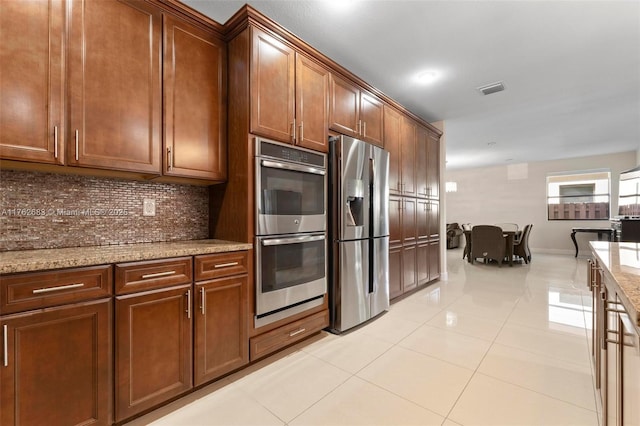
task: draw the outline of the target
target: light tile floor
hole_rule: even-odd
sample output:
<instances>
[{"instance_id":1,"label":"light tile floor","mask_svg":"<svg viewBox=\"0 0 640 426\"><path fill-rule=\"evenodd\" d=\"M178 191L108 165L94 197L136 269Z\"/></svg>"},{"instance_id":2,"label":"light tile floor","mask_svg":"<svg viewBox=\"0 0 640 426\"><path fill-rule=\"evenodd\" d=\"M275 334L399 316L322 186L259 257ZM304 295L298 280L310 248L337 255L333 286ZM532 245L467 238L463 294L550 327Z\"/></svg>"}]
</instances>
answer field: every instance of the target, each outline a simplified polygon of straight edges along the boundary
<instances>
[{"instance_id":1,"label":"light tile floor","mask_svg":"<svg viewBox=\"0 0 640 426\"><path fill-rule=\"evenodd\" d=\"M447 281L440 281L391 306L389 312L353 332L340 336L324 333L262 361L130 423L134 425L334 425L598 425L589 349L591 306L586 283L586 261L572 257L535 254L531 265L517 264L512 267L478 263L471 265L461 259L462 250L448 250L449 273Z\"/></svg>"}]
</instances>

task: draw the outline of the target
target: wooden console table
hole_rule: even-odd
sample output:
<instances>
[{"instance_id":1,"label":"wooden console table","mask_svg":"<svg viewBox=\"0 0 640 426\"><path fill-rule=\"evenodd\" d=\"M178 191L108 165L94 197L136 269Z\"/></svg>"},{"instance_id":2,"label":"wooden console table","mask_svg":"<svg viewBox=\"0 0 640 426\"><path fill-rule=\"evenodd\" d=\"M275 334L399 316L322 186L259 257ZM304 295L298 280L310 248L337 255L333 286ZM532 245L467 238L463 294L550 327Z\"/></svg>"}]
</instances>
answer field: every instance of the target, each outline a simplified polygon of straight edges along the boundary
<instances>
[{"instance_id":1,"label":"wooden console table","mask_svg":"<svg viewBox=\"0 0 640 426\"><path fill-rule=\"evenodd\" d=\"M608 241L613 242L615 241L616 230L612 228L591 228L573 227L571 234L571 238L575 247L575 258L578 254L578 247L575 236L576 233L598 233L598 240L601 241L604 234L608 235Z\"/></svg>"}]
</instances>

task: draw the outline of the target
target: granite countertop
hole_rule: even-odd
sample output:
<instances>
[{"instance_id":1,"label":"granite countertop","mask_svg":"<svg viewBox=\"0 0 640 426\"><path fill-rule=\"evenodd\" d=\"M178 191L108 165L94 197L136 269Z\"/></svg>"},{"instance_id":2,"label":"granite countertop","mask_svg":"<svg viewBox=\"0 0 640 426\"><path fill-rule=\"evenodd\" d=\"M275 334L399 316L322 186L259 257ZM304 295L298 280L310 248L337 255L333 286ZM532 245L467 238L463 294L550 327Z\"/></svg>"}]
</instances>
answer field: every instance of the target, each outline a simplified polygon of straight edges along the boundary
<instances>
[{"instance_id":1,"label":"granite countertop","mask_svg":"<svg viewBox=\"0 0 640 426\"><path fill-rule=\"evenodd\" d=\"M212 239L202 240L134 244L51 249L0 252L0 274L74 267L115 263L195 255L227 252L252 249L252 244Z\"/></svg>"},{"instance_id":2,"label":"granite countertop","mask_svg":"<svg viewBox=\"0 0 640 426\"><path fill-rule=\"evenodd\" d=\"M617 286L616 291L630 317L639 328L640 326L640 243L628 243L624 242L616 243L612 243L604 241L591 241L590 244L594 253L598 259L602 267L606 269L615 281Z\"/></svg>"}]
</instances>

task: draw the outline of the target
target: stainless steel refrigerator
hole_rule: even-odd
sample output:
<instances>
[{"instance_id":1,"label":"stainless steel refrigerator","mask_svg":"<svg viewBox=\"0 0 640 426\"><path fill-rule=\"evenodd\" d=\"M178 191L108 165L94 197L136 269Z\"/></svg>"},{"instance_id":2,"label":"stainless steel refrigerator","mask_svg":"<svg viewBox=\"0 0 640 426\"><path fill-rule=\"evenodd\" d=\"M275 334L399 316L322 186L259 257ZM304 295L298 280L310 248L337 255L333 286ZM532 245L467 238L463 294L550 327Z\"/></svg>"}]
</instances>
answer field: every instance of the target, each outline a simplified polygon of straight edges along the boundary
<instances>
[{"instance_id":1,"label":"stainless steel refrigerator","mask_svg":"<svg viewBox=\"0 0 640 426\"><path fill-rule=\"evenodd\" d=\"M347 136L330 138L330 156L329 167L330 179L329 192L330 210L329 233L331 237L330 260L329 268L330 276L329 288L331 331L337 333L343 332L372 318L389 308L389 233L388 204L389 186L388 181L389 153L381 148Z\"/></svg>"}]
</instances>

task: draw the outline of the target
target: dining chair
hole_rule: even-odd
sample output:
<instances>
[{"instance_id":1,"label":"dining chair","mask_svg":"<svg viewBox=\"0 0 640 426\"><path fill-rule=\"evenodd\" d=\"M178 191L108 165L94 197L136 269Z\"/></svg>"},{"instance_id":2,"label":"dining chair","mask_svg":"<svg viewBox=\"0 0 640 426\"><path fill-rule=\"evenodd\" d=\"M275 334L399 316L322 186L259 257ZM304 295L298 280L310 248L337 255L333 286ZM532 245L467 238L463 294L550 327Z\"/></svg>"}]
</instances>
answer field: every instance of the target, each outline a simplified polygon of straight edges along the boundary
<instances>
[{"instance_id":1,"label":"dining chair","mask_svg":"<svg viewBox=\"0 0 640 426\"><path fill-rule=\"evenodd\" d=\"M472 264L476 258L482 258L486 261L488 259L496 260L501 267L506 255L506 246L503 231L500 227L489 225L477 225L472 228L471 235L471 242L472 242L470 258Z\"/></svg>"},{"instance_id":2,"label":"dining chair","mask_svg":"<svg viewBox=\"0 0 640 426\"><path fill-rule=\"evenodd\" d=\"M524 229L521 236L518 241L514 241L513 254L523 259L527 265L531 260L531 253L528 245L528 241L529 237L533 224L527 224Z\"/></svg>"}]
</instances>

